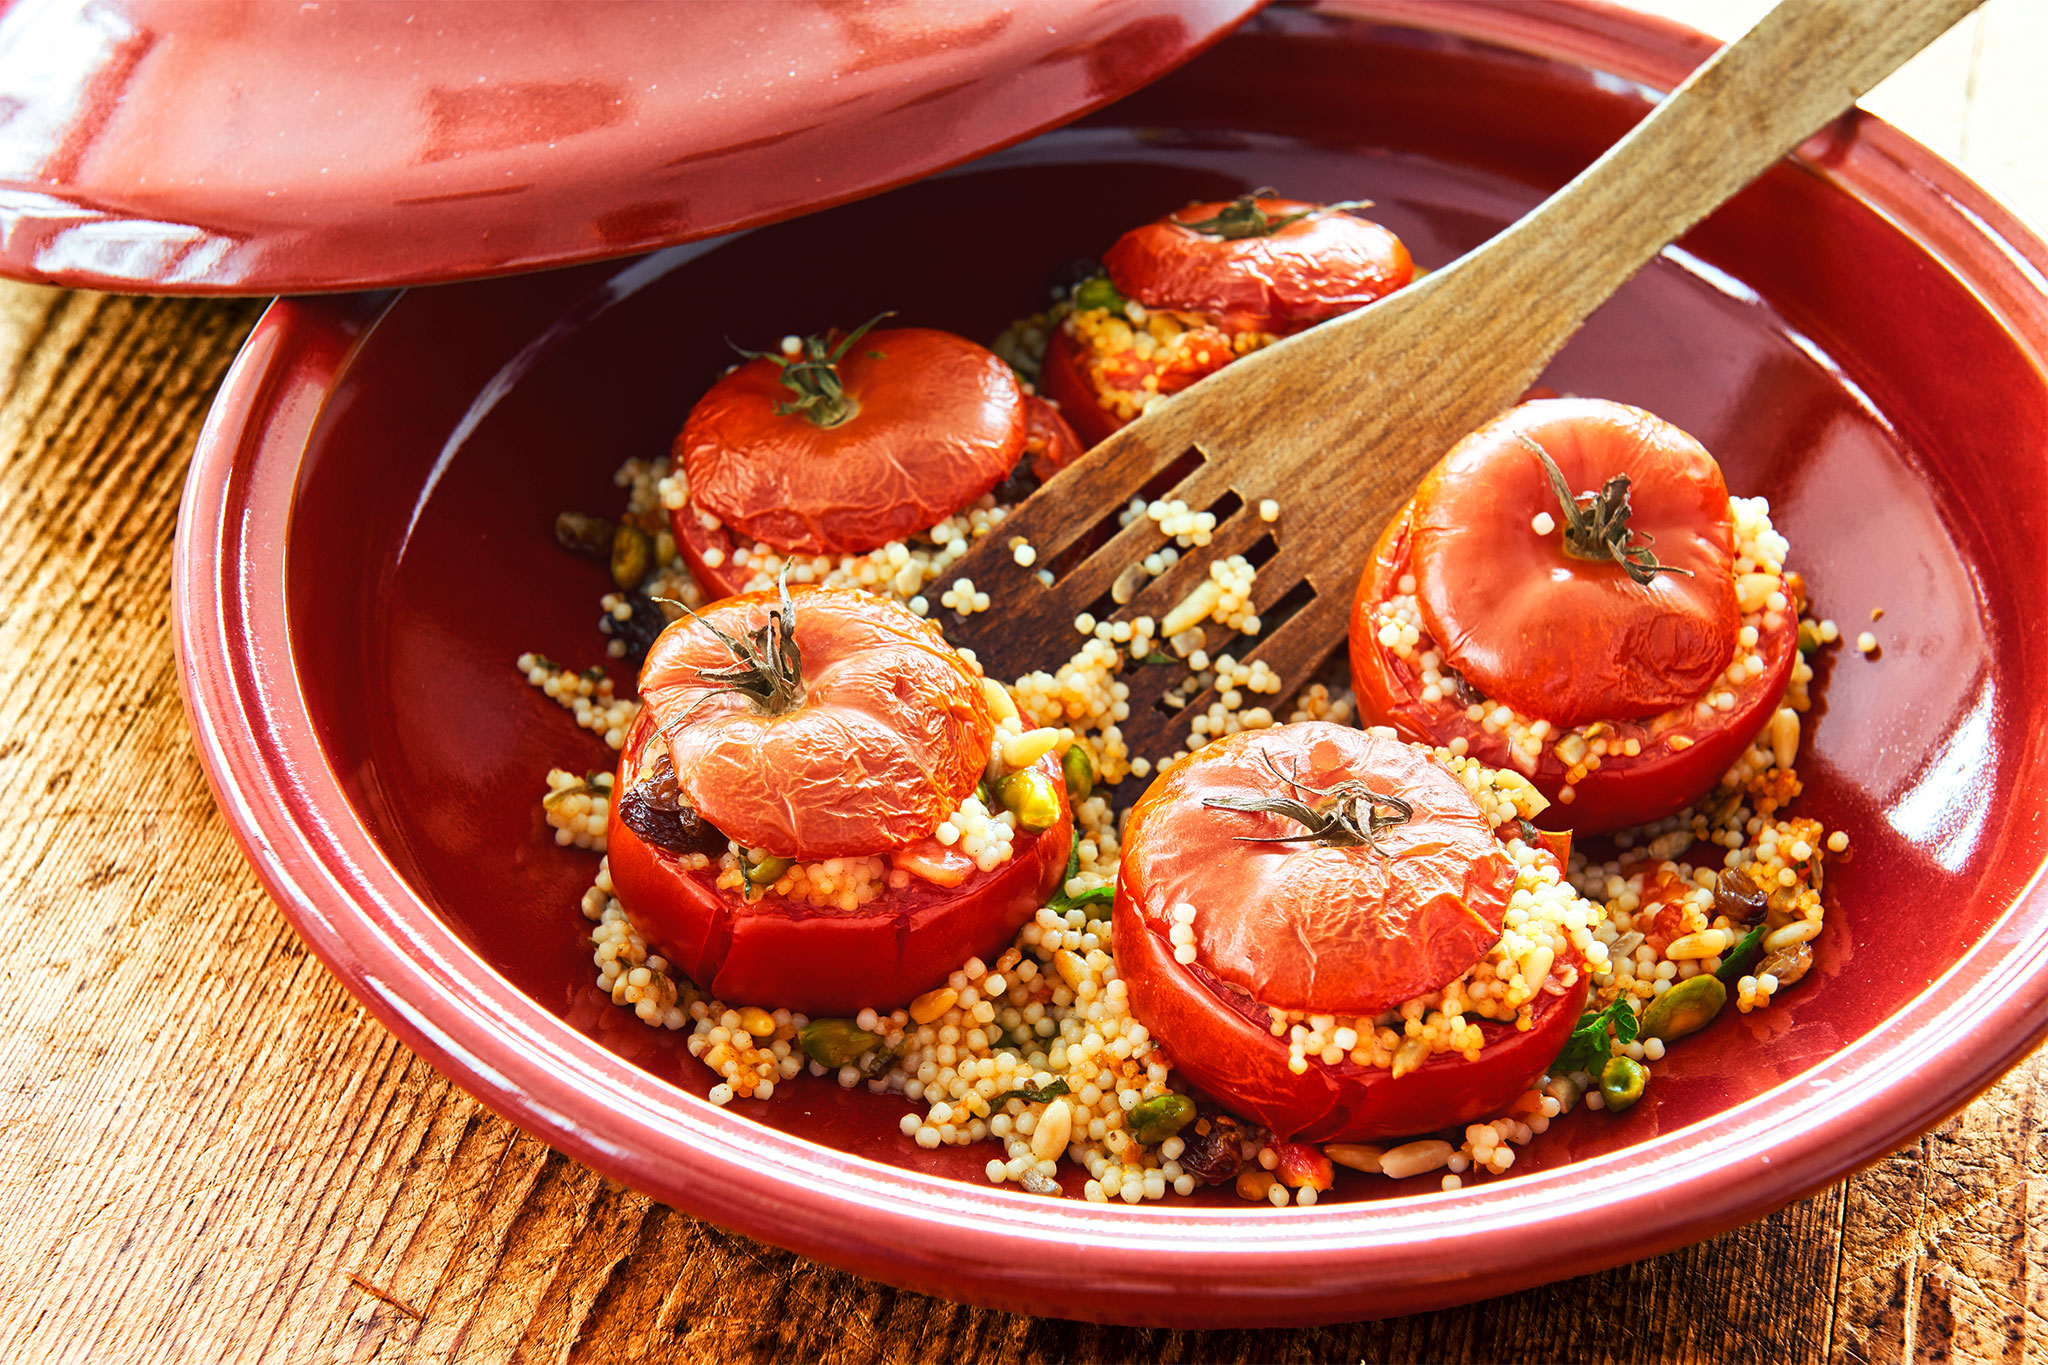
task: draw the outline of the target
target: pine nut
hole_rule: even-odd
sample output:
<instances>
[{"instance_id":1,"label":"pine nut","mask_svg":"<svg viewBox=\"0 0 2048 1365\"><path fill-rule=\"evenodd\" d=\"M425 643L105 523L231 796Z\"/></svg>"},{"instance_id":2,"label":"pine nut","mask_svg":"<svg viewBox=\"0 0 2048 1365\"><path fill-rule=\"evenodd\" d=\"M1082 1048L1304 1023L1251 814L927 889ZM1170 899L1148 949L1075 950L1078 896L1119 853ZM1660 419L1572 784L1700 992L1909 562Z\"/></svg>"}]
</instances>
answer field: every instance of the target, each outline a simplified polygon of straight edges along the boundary
<instances>
[{"instance_id":1,"label":"pine nut","mask_svg":"<svg viewBox=\"0 0 2048 1365\"><path fill-rule=\"evenodd\" d=\"M1030 1136L1032 1155L1041 1160L1054 1160L1066 1151L1072 1128L1072 1113L1065 1098L1056 1098L1046 1108Z\"/></svg>"},{"instance_id":2,"label":"pine nut","mask_svg":"<svg viewBox=\"0 0 2048 1365\"><path fill-rule=\"evenodd\" d=\"M1798 713L1789 708L1780 708L1774 713L1769 729L1774 761L1778 767L1788 769L1794 766L1800 739L1801 723Z\"/></svg>"},{"instance_id":3,"label":"pine nut","mask_svg":"<svg viewBox=\"0 0 2048 1365\"><path fill-rule=\"evenodd\" d=\"M1059 738L1059 730L1049 727L1040 727L1003 742L1002 755L1005 766L1011 771L1020 771L1034 765L1055 746Z\"/></svg>"},{"instance_id":4,"label":"pine nut","mask_svg":"<svg viewBox=\"0 0 2048 1365\"><path fill-rule=\"evenodd\" d=\"M1712 957L1722 953L1727 945L1721 930L1709 929L1685 935L1672 941L1666 949L1664 956L1673 961L1696 960Z\"/></svg>"},{"instance_id":5,"label":"pine nut","mask_svg":"<svg viewBox=\"0 0 2048 1365\"><path fill-rule=\"evenodd\" d=\"M1776 929L1765 937L1763 944L1765 951L1775 951L1810 941L1820 934L1823 924L1813 920L1798 920Z\"/></svg>"},{"instance_id":6,"label":"pine nut","mask_svg":"<svg viewBox=\"0 0 2048 1365\"><path fill-rule=\"evenodd\" d=\"M929 1024L944 1015L958 1001L958 992L949 987L941 987L917 997L907 1008L912 1019L919 1024Z\"/></svg>"},{"instance_id":7,"label":"pine nut","mask_svg":"<svg viewBox=\"0 0 2048 1365\"><path fill-rule=\"evenodd\" d=\"M1222 585L1213 578L1201 583L1167 614L1160 627L1159 634L1169 639L1207 619L1221 598Z\"/></svg>"},{"instance_id":8,"label":"pine nut","mask_svg":"<svg viewBox=\"0 0 2048 1365\"><path fill-rule=\"evenodd\" d=\"M1054 965L1069 987L1078 991L1087 974L1085 963L1077 954L1070 950L1062 949L1054 955Z\"/></svg>"},{"instance_id":9,"label":"pine nut","mask_svg":"<svg viewBox=\"0 0 2048 1365\"><path fill-rule=\"evenodd\" d=\"M1451 1144L1442 1140L1421 1140L1400 1145L1383 1153L1380 1163L1381 1171L1390 1178L1401 1179L1439 1169L1448 1163L1453 1151Z\"/></svg>"},{"instance_id":10,"label":"pine nut","mask_svg":"<svg viewBox=\"0 0 2048 1365\"><path fill-rule=\"evenodd\" d=\"M773 1017L765 1010L757 1006L746 1006L739 1011L741 1027L756 1040L771 1039L777 1030Z\"/></svg>"},{"instance_id":11,"label":"pine nut","mask_svg":"<svg viewBox=\"0 0 2048 1365\"><path fill-rule=\"evenodd\" d=\"M1005 719L1017 719L1018 713L1008 690L1004 685L992 678L984 678L983 685L984 695L993 718L999 723Z\"/></svg>"},{"instance_id":12,"label":"pine nut","mask_svg":"<svg viewBox=\"0 0 2048 1365\"><path fill-rule=\"evenodd\" d=\"M1118 606L1126 605L1133 600L1145 576L1145 569L1142 561L1129 564L1118 576L1111 586L1111 600Z\"/></svg>"},{"instance_id":13,"label":"pine nut","mask_svg":"<svg viewBox=\"0 0 2048 1365\"><path fill-rule=\"evenodd\" d=\"M1323 1146L1324 1154L1333 1162L1358 1171L1376 1174L1381 1172L1384 1149L1377 1146L1365 1144L1334 1143Z\"/></svg>"}]
</instances>

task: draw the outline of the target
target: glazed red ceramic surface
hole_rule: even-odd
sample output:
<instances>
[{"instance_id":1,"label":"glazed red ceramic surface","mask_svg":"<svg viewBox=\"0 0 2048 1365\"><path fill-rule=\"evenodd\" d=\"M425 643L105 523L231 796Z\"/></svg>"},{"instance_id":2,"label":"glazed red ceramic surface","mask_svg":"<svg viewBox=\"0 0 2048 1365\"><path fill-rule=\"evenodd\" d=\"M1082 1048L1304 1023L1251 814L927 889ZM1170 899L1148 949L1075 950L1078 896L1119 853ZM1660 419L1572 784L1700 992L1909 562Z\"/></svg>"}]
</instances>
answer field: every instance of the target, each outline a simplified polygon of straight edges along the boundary
<instances>
[{"instance_id":1,"label":"glazed red ceramic surface","mask_svg":"<svg viewBox=\"0 0 2048 1365\"><path fill-rule=\"evenodd\" d=\"M82 287L172 293L284 293L457 279L624 254L765 222L897 184L1053 126L1141 86L1205 48L1264 0L604 0L323 0L0 0L0 274Z\"/></svg>"},{"instance_id":2,"label":"glazed red ceramic surface","mask_svg":"<svg viewBox=\"0 0 2048 1365\"><path fill-rule=\"evenodd\" d=\"M1302 1323L1417 1311L1627 1261L1723 1230L1836 1180L1960 1107L2048 1032L2048 903L2035 884L2048 842L2038 811L2048 730L2047 250L1962 176L1878 121L1854 116L1816 139L1626 286L1551 366L1550 387L1647 406L1702 438L1738 492L1767 494L1818 606L1854 636L1881 605L1881 655L1825 654L1799 809L1849 833L1853 852L1827 872L1832 910L1811 977L1764 1012L1724 1017L1655 1065L1648 1099L1623 1117L1581 1111L1523 1150L1512 1175L1452 1192L1349 1174L1315 1208L1276 1210L1223 1194L1136 1208L1033 1196L983 1180L987 1148L925 1152L899 1134L906 1103L809 1080L721 1110L702 1099L714 1076L597 992L578 899L598 860L551 843L538 802L549 767L609 767L610 755L514 670L527 649L579 666L604 662L595 620L606 573L552 546L557 511L615 509L620 460L663 455L693 400L743 346L899 309L904 320L985 336L1040 302L1046 273L1170 207L1267 183L1308 199L1366 197L1427 265L1468 250L1586 163L1712 47L1696 35L1592 6L1360 5L1350 10L1274 9L1182 71L1086 121L935 179L794 222L613 265L390 296L278 303L254 333L224 389L192 470L176 564L183 674L203 761L251 859L314 950L399 1035L501 1113L594 1167L729 1227L923 1291L1034 1312L1164 1324Z\"/></svg>"}]
</instances>

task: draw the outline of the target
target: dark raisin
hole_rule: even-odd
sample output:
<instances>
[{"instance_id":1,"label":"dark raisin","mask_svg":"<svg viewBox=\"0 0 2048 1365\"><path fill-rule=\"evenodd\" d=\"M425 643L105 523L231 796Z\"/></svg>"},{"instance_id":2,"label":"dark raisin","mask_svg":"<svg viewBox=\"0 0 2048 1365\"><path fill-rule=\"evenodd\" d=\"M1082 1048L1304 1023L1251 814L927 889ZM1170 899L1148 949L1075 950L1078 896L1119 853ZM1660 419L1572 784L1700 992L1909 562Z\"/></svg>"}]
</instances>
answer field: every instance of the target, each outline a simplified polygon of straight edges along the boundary
<instances>
[{"instance_id":1,"label":"dark raisin","mask_svg":"<svg viewBox=\"0 0 2048 1365\"><path fill-rule=\"evenodd\" d=\"M1734 922L1751 925L1763 918L1769 903L1768 894L1758 886L1746 867L1725 868L1718 874L1714 896L1716 912Z\"/></svg>"},{"instance_id":2,"label":"dark raisin","mask_svg":"<svg viewBox=\"0 0 2048 1365\"><path fill-rule=\"evenodd\" d=\"M1767 954L1756 964L1754 975L1761 976L1767 974L1775 976L1780 988L1789 987L1802 979L1811 968L1813 955L1810 946L1803 941Z\"/></svg>"},{"instance_id":3,"label":"dark raisin","mask_svg":"<svg viewBox=\"0 0 2048 1365\"><path fill-rule=\"evenodd\" d=\"M668 618L652 599L638 591L625 594L631 610L630 618L622 622L607 617L606 621L611 635L625 644L627 659L636 664L643 661L648 650L668 624Z\"/></svg>"},{"instance_id":4,"label":"dark raisin","mask_svg":"<svg viewBox=\"0 0 2048 1365\"><path fill-rule=\"evenodd\" d=\"M1032 460L1028 454L1016 464L1010 473L992 492L999 505L1010 506L1020 503L1039 487L1041 482L1032 469Z\"/></svg>"},{"instance_id":5,"label":"dark raisin","mask_svg":"<svg viewBox=\"0 0 2048 1365\"><path fill-rule=\"evenodd\" d=\"M1184 1149L1179 1160L1181 1168L1206 1184L1216 1185L1234 1181L1243 1165L1242 1149L1243 1127L1237 1120L1223 1114L1209 1114L1201 1122L1183 1131Z\"/></svg>"},{"instance_id":6,"label":"dark raisin","mask_svg":"<svg viewBox=\"0 0 2048 1365\"><path fill-rule=\"evenodd\" d=\"M573 512L562 512L556 519L554 531L558 544L576 554L595 560L608 560L612 554L617 525L606 519Z\"/></svg>"},{"instance_id":7,"label":"dark raisin","mask_svg":"<svg viewBox=\"0 0 2048 1365\"><path fill-rule=\"evenodd\" d=\"M723 851L728 839L683 801L669 760L665 755L619 800L620 820L647 844L675 853Z\"/></svg>"},{"instance_id":8,"label":"dark raisin","mask_svg":"<svg viewBox=\"0 0 2048 1365\"><path fill-rule=\"evenodd\" d=\"M1459 702L1467 706L1485 704L1489 700L1474 687L1456 670L1447 668L1442 670L1442 674L1451 684L1453 692Z\"/></svg>"},{"instance_id":9,"label":"dark raisin","mask_svg":"<svg viewBox=\"0 0 2048 1365\"><path fill-rule=\"evenodd\" d=\"M1051 272L1047 279L1048 290L1056 298L1066 298L1076 286L1103 273L1099 261L1088 258L1074 258Z\"/></svg>"}]
</instances>

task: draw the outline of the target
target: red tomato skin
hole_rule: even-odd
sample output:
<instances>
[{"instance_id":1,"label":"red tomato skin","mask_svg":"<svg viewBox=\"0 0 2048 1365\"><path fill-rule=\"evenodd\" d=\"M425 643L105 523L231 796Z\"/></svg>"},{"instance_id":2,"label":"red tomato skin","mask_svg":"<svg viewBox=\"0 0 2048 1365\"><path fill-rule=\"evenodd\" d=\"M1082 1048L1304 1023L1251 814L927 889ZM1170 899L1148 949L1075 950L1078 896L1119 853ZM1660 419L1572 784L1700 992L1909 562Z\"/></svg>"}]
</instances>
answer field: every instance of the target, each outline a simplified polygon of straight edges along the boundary
<instances>
[{"instance_id":1,"label":"red tomato skin","mask_svg":"<svg viewBox=\"0 0 2048 1365\"><path fill-rule=\"evenodd\" d=\"M1042 482L1078 458L1086 448L1060 408L1035 394L1026 397L1026 449L1031 457L1033 474Z\"/></svg>"},{"instance_id":2,"label":"red tomato skin","mask_svg":"<svg viewBox=\"0 0 2048 1365\"><path fill-rule=\"evenodd\" d=\"M994 960L1061 884L1072 843L1072 819L1063 794L1060 817L1041 833L1017 832L1015 854L993 872L977 872L958 888L944 889L917 878L851 913L765 900L750 904L716 886L716 868L692 872L675 855L648 845L623 823L614 804L607 835L609 872L617 897L638 932L692 981L722 1001L801 1011L815 1017L853 1015L863 1008L892 1009L937 986L971 956ZM1059 765L1049 755L1037 766L1059 786ZM623 755L616 780L623 785L638 777Z\"/></svg>"},{"instance_id":3,"label":"red tomato skin","mask_svg":"<svg viewBox=\"0 0 2048 1365\"><path fill-rule=\"evenodd\" d=\"M1137 909L1145 889L1130 884L1131 863L1126 859L1113 914L1115 952L1132 1013L1166 1051L1178 1073L1230 1111L1263 1125L1281 1137L1303 1142L1366 1141L1426 1134L1496 1116L1543 1073L1557 1056L1585 1006L1590 983L1581 963L1573 960L1574 980L1562 993L1539 995L1529 1031L1485 1021L1478 1024L1488 1041L1476 1062L1455 1054L1437 1054L1402 1076L1345 1062L1334 1068L1312 1060L1304 1074L1291 1072L1287 1042L1225 1000L1188 966L1176 962L1164 934L1147 928Z\"/></svg>"},{"instance_id":4,"label":"red tomato skin","mask_svg":"<svg viewBox=\"0 0 2048 1365\"><path fill-rule=\"evenodd\" d=\"M1010 472L1025 448L1027 415L1022 388L1008 365L990 351L956 335L920 327L872 331L838 365L841 384L858 409L838 426L821 429L802 414L776 414L775 407L795 397L781 382L782 370L767 358L752 359L723 377L700 399L675 442L674 460L687 476L693 501L748 538L801 553L860 554L928 528L988 491Z\"/></svg>"},{"instance_id":5,"label":"red tomato skin","mask_svg":"<svg viewBox=\"0 0 2048 1365\"><path fill-rule=\"evenodd\" d=\"M1796 652L1796 623L1788 612L1787 624L1759 639L1766 670L1737 693L1737 705L1714 730L1680 725L1653 742L1646 736L1641 756L1611 755L1575 785L1571 803L1559 802L1566 769L1548 746L1529 779L1553 804L1534 821L1541 828L1593 835L1635 826L1673 814L1711 789L1764 726L1782 698ZM1441 746L1462 735L1470 756L1494 767L1512 767L1505 739L1466 719L1465 706L1449 695L1434 704L1423 701L1418 677L1378 640L1374 616L1408 570L1409 509L1404 508L1382 533L1356 592L1349 628L1352 683L1364 724L1392 726L1405 739ZM1691 741L1688 747L1673 749L1668 742L1674 733Z\"/></svg>"},{"instance_id":6,"label":"red tomato skin","mask_svg":"<svg viewBox=\"0 0 2048 1365\"><path fill-rule=\"evenodd\" d=\"M1688 433L1644 410L1605 400L1577 398L1524 402L1461 440L1422 480L1409 506L1409 547L1420 614L1443 654L1480 692L1564 728L1604 719L1653 717L1697 698L1715 682L1734 655L1742 619L1732 575L1732 517L1726 484L1712 456ZM1630 477L1631 528L1673 569L1639 585L1614 561L1590 562L1566 554L1561 530L1538 536L1530 525L1539 515L1561 520L1562 510L1532 443L1555 460L1570 490L1597 488L1614 474Z\"/></svg>"},{"instance_id":7,"label":"red tomato skin","mask_svg":"<svg viewBox=\"0 0 2048 1365\"><path fill-rule=\"evenodd\" d=\"M645 712L661 729L647 744L667 747L683 798L722 832L752 848L808 861L883 853L928 836L982 779L995 730L981 674L945 642L937 626L896 601L851 588L799 585L788 590L802 662L802 698L780 714L762 714L746 696L706 676L733 665L730 641L763 629L778 610L776 592L749 593L723 600L669 624L649 648L638 682Z\"/></svg>"},{"instance_id":8,"label":"red tomato skin","mask_svg":"<svg viewBox=\"0 0 2048 1365\"><path fill-rule=\"evenodd\" d=\"M734 552L744 544L723 524L714 530L705 528L692 505L687 504L670 512L671 527L678 551L691 575L703 590L707 600L719 600L744 593L756 572L752 566L739 566L734 563ZM707 562L706 551L716 551L720 560L716 568Z\"/></svg>"},{"instance_id":9,"label":"red tomato skin","mask_svg":"<svg viewBox=\"0 0 2048 1365\"><path fill-rule=\"evenodd\" d=\"M1385 227L1342 211L1312 214L1265 236L1223 240L1181 225L1212 218L1228 205L1218 202L1191 205L1125 234L1104 254L1104 267L1119 292L1149 308L1184 310L1207 315L1226 331L1268 331L1283 334L1363 306L1410 282L1414 267L1404 243ZM1259 199L1260 210L1276 217L1313 208L1306 202L1282 199Z\"/></svg>"},{"instance_id":10,"label":"red tomato skin","mask_svg":"<svg viewBox=\"0 0 2048 1365\"><path fill-rule=\"evenodd\" d=\"M742 539L722 523L715 529L705 528L695 505L688 501L668 513L679 555L710 601L742 594L760 571L753 565L736 565L734 552L752 543ZM1033 394L1025 396L1026 433L1023 450L1031 462L1033 473L1042 481L1079 457L1085 448L1058 408ZM973 498L934 518L932 524L972 503ZM719 562L715 567L707 561L707 552L716 551ZM880 543L863 547L859 554L877 548Z\"/></svg>"},{"instance_id":11,"label":"red tomato skin","mask_svg":"<svg viewBox=\"0 0 2048 1365\"><path fill-rule=\"evenodd\" d=\"M1085 446L1092 448L1127 423L1102 406L1096 391L1088 378L1080 347L1063 326L1055 329L1041 364L1038 386L1043 395L1057 404L1062 415Z\"/></svg>"}]
</instances>

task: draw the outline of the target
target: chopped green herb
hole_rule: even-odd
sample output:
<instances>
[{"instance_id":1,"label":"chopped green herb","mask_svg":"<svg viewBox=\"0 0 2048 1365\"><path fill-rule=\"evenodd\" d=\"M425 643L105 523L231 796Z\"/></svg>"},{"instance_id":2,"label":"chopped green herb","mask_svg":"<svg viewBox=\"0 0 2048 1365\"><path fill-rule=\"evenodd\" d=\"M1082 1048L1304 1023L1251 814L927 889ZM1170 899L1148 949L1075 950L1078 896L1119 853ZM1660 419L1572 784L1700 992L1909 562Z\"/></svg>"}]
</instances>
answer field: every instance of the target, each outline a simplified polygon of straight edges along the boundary
<instances>
[{"instance_id":1,"label":"chopped green herb","mask_svg":"<svg viewBox=\"0 0 2048 1365\"><path fill-rule=\"evenodd\" d=\"M1582 1014L1562 1051L1550 1068L1550 1075L1561 1076L1581 1071L1597 1073L1615 1046L1630 1043L1638 1036L1639 1026L1637 1017L1628 998L1622 997L1603 1010L1588 1010Z\"/></svg>"},{"instance_id":2,"label":"chopped green herb","mask_svg":"<svg viewBox=\"0 0 2048 1365\"><path fill-rule=\"evenodd\" d=\"M1084 891L1076 896L1069 896L1063 893L1049 902L1047 907L1062 915L1069 909L1113 904L1115 891L1114 885L1104 885Z\"/></svg>"},{"instance_id":3,"label":"chopped green herb","mask_svg":"<svg viewBox=\"0 0 2048 1365\"><path fill-rule=\"evenodd\" d=\"M1751 964L1760 952L1762 940L1766 932L1766 925L1760 923L1748 932L1725 958L1715 974L1726 985L1734 985L1748 970Z\"/></svg>"},{"instance_id":4,"label":"chopped green herb","mask_svg":"<svg viewBox=\"0 0 2048 1365\"><path fill-rule=\"evenodd\" d=\"M1026 1086L1009 1091L992 1098L989 1102L992 1111L999 1109L1015 1098L1030 1103L1045 1103L1069 1093L1069 1087L1065 1080L1056 1080L1041 1090Z\"/></svg>"}]
</instances>

